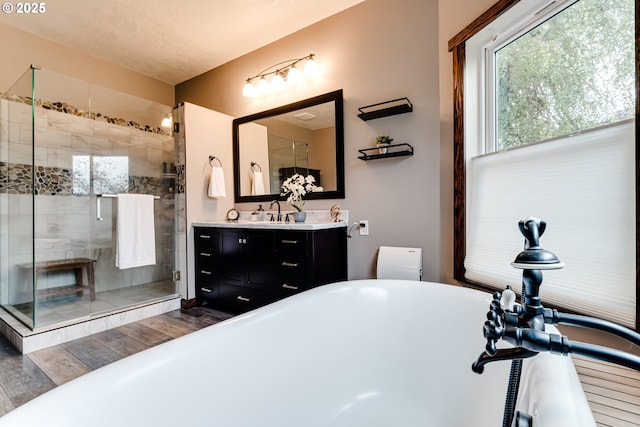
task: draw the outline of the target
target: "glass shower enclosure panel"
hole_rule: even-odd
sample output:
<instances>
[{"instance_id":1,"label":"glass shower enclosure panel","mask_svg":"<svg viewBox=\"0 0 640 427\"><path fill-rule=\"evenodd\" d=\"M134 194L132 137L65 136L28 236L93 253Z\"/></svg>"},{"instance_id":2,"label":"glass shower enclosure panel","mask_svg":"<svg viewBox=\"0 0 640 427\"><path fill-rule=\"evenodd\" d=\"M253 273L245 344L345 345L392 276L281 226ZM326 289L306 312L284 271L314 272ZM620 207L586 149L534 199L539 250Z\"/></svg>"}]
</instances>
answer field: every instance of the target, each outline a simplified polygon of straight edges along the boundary
<instances>
[{"instance_id":1,"label":"glass shower enclosure panel","mask_svg":"<svg viewBox=\"0 0 640 427\"><path fill-rule=\"evenodd\" d=\"M30 269L34 258L33 221L33 172L32 165L34 161L33 140L34 119L31 100L33 96L33 71L29 68L11 88L5 91L0 101L0 301L15 316L28 326L34 327L34 310L21 310L5 303L14 301L27 304L33 300L33 273Z\"/></svg>"},{"instance_id":2,"label":"glass shower enclosure panel","mask_svg":"<svg viewBox=\"0 0 640 427\"><path fill-rule=\"evenodd\" d=\"M12 244L3 251L3 270L10 275L0 294L3 307L34 329L49 328L93 318L176 296L176 284L173 279L176 261L175 144L169 129L161 128L161 120L170 114L172 108L47 70L32 68L31 73L32 94L26 98L5 96L4 102L9 105L22 103L31 109L32 127L31 162L23 167L23 175L31 174L31 189L19 189L16 197L8 190L7 198L31 199L25 205L32 208L30 217L17 213L7 205L8 235L12 233L12 222L26 222L25 229L30 227L32 254L11 260ZM130 219L118 214L119 195L127 193L152 197L153 207L141 221L154 225L141 243L155 250L153 258L134 267L116 263L119 248L121 254L129 250L121 233ZM8 144L8 169L18 164L10 133Z\"/></svg>"}]
</instances>

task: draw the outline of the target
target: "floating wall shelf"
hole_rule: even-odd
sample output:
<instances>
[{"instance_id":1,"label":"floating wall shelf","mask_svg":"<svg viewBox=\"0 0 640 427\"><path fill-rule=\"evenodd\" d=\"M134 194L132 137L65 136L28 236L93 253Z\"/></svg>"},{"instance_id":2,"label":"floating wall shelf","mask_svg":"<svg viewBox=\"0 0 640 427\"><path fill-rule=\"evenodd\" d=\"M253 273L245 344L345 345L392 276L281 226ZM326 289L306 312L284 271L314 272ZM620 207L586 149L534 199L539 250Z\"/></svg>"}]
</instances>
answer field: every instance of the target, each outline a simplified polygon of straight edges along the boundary
<instances>
[{"instance_id":1,"label":"floating wall shelf","mask_svg":"<svg viewBox=\"0 0 640 427\"><path fill-rule=\"evenodd\" d=\"M358 150L362 155L357 158L365 161L383 158L405 156L409 156L413 155L414 148L411 145L406 143L390 145L386 148L386 153L380 153L380 149L376 147L377 148L360 149Z\"/></svg>"},{"instance_id":2,"label":"floating wall shelf","mask_svg":"<svg viewBox=\"0 0 640 427\"><path fill-rule=\"evenodd\" d=\"M358 117L365 121L400 114L411 112L413 111L413 106L407 97L392 100L370 105L358 108L359 112Z\"/></svg>"}]
</instances>

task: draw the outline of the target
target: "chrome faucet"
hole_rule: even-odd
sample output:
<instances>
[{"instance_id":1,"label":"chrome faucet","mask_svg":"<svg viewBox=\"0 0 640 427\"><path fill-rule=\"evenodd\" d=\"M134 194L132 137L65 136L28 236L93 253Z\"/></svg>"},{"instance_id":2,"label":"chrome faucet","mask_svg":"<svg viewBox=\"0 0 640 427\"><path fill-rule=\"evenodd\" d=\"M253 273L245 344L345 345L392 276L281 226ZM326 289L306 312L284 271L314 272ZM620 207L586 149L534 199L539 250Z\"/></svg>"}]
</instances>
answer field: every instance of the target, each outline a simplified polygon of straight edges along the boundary
<instances>
[{"instance_id":1,"label":"chrome faucet","mask_svg":"<svg viewBox=\"0 0 640 427\"><path fill-rule=\"evenodd\" d=\"M277 216L276 220L277 222L281 222L282 221L282 217L280 204L278 200L274 200L270 203L269 208L272 209L274 204L277 204L277 208L278 208L277 212ZM273 215L272 218L273 220Z\"/></svg>"}]
</instances>

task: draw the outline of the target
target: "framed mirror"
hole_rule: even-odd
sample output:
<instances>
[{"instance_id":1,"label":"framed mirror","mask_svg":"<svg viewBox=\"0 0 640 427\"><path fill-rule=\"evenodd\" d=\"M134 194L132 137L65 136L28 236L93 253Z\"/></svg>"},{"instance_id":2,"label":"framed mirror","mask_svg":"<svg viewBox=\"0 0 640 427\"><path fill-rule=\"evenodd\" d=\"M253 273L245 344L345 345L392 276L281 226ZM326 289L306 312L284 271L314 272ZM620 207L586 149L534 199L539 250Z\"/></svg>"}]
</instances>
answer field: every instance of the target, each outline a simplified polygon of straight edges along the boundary
<instances>
[{"instance_id":1,"label":"framed mirror","mask_svg":"<svg viewBox=\"0 0 640 427\"><path fill-rule=\"evenodd\" d=\"M306 195L304 200L345 198L344 167L344 145L343 96L342 89L329 93L233 120L234 189L235 203L280 200L285 200L280 195L282 181L296 173L314 176L317 185L323 187L323 191Z\"/></svg>"}]
</instances>

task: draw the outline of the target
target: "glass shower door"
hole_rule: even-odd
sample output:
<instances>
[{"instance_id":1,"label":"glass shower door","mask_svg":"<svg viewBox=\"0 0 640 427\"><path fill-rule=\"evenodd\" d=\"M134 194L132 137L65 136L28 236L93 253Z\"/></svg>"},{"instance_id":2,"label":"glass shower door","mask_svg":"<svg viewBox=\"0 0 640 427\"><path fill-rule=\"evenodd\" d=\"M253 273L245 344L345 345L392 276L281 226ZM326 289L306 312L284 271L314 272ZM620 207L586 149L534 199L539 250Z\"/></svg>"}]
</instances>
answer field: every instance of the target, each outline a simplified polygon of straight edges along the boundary
<instances>
[{"instance_id":1,"label":"glass shower door","mask_svg":"<svg viewBox=\"0 0 640 427\"><path fill-rule=\"evenodd\" d=\"M0 101L0 285L0 304L24 324L33 328L35 312L33 306L34 296L32 263L34 254L33 227L33 160L34 156L33 147L34 118L32 105L34 68L29 68L9 90L5 91Z\"/></svg>"},{"instance_id":2,"label":"glass shower door","mask_svg":"<svg viewBox=\"0 0 640 427\"><path fill-rule=\"evenodd\" d=\"M1 289L2 304L33 329L49 328L79 322L177 296L173 275L176 260L175 249L176 209L174 200L176 151L170 130L159 127L161 120L169 114L171 108L46 70L33 69L30 77L33 90L31 111L32 125L32 142L18 141L29 147L31 157L32 187L19 199L24 206L19 212L13 212L12 194L3 194L2 215L2 233L10 237L13 230L24 229L28 236L21 244L28 246L12 259L6 255L18 247L9 240L8 247L2 247L2 272L12 276ZM153 195L153 209L144 220L145 224L153 223L150 241L155 241L155 257L145 265L129 268L116 267L118 237L117 193ZM1 165L7 171L17 163L9 157L8 165ZM22 215L27 209L31 215ZM17 228L11 224L24 224Z\"/></svg>"}]
</instances>

